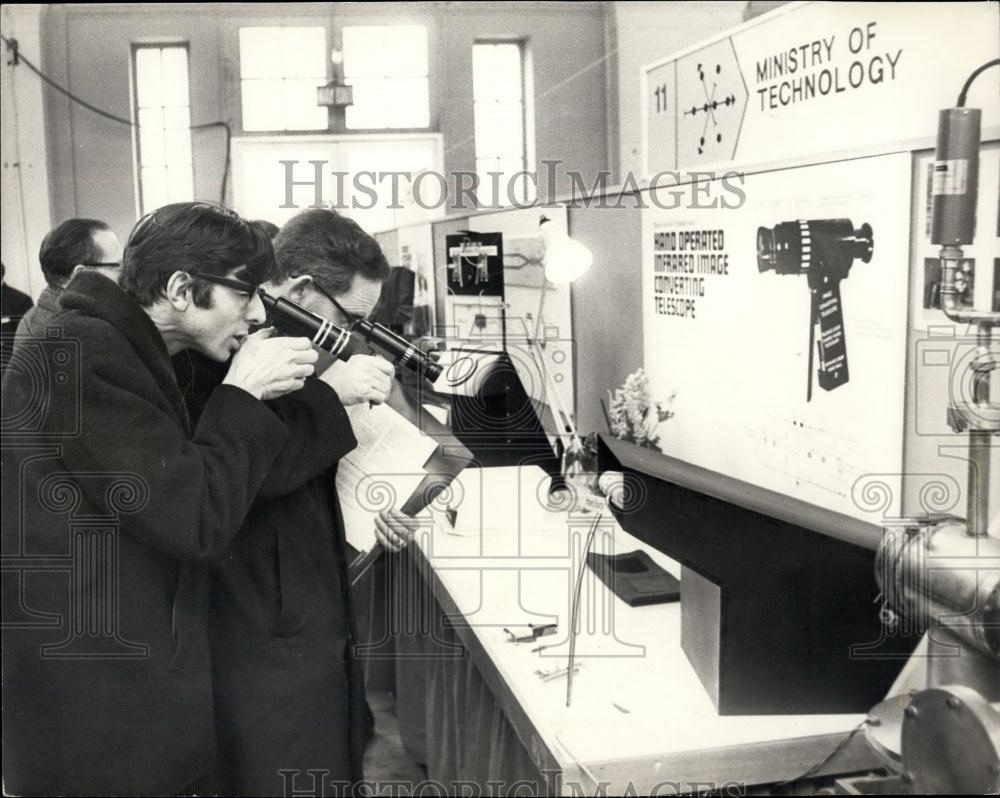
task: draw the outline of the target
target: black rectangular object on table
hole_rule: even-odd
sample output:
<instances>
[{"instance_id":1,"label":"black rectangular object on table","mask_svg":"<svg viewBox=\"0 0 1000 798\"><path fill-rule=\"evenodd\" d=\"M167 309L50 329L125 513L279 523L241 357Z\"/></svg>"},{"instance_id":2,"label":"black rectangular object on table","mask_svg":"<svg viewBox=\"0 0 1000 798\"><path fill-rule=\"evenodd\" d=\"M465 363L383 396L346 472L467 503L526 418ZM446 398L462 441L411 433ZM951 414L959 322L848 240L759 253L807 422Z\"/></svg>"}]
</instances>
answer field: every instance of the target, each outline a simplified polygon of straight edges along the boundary
<instances>
[{"instance_id":1,"label":"black rectangular object on table","mask_svg":"<svg viewBox=\"0 0 1000 798\"><path fill-rule=\"evenodd\" d=\"M623 471L633 504L623 510L610 506L623 529L681 563L682 648L721 715L850 713L866 711L883 699L919 638L916 634L887 635L879 619L873 556L881 536L881 528L601 434L598 454L600 471Z\"/></svg>"},{"instance_id":2,"label":"black rectangular object on table","mask_svg":"<svg viewBox=\"0 0 1000 798\"><path fill-rule=\"evenodd\" d=\"M640 549L635 551L614 555L604 555L594 552L587 553L587 564L591 569L612 592L630 606L642 606L677 601L680 597L680 582L671 574L656 564L648 554Z\"/></svg>"}]
</instances>

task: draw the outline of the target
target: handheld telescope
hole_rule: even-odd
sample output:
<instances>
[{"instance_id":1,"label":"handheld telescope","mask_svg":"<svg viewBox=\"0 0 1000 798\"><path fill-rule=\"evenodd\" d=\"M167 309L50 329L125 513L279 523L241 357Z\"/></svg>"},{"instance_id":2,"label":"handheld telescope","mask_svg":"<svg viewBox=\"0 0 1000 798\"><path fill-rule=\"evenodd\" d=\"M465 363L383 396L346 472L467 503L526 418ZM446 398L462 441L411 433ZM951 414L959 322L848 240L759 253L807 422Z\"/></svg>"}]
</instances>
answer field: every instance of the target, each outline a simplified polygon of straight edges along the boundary
<instances>
[{"instance_id":1,"label":"handheld telescope","mask_svg":"<svg viewBox=\"0 0 1000 798\"><path fill-rule=\"evenodd\" d=\"M757 234L757 260L760 273L773 269L779 275L806 274L811 296L807 401L811 401L812 393L813 350L816 343L819 357L818 381L821 388L830 391L849 381L848 362L839 283L847 277L855 257L870 263L873 251L873 230L866 222L857 230L849 219L783 221L772 228L759 227ZM820 341L815 342L815 329L818 323L820 330Z\"/></svg>"},{"instance_id":2,"label":"handheld telescope","mask_svg":"<svg viewBox=\"0 0 1000 798\"><path fill-rule=\"evenodd\" d=\"M379 324L363 319L354 323L348 328L341 327L284 297L273 297L258 287L257 292L274 324L285 331L309 337L315 345L342 360L348 360L354 352L351 346L352 334L356 334L391 360L394 364L408 368L432 382L436 381L442 373L442 367L414 345Z\"/></svg>"}]
</instances>

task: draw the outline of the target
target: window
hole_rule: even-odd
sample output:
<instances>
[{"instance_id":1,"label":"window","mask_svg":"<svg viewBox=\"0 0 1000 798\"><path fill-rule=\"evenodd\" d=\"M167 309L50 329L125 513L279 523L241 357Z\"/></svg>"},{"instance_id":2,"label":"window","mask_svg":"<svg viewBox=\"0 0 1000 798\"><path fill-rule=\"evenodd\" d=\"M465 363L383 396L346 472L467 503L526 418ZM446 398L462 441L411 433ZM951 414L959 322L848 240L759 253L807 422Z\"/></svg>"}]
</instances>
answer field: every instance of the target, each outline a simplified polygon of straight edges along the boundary
<instances>
[{"instance_id":1,"label":"window","mask_svg":"<svg viewBox=\"0 0 1000 798\"><path fill-rule=\"evenodd\" d=\"M188 68L188 50L186 45L135 45L133 50L134 64L134 93L135 117L138 125L136 149L140 207L140 215L172 202L187 201L193 199L193 181Z\"/></svg>"},{"instance_id":2,"label":"window","mask_svg":"<svg viewBox=\"0 0 1000 798\"><path fill-rule=\"evenodd\" d=\"M346 128L351 129L389 129L426 128L430 125L428 69L428 48L426 27L419 25L395 25L391 26L345 26L342 31L345 82L353 87L353 104L346 109Z\"/></svg>"},{"instance_id":3,"label":"window","mask_svg":"<svg viewBox=\"0 0 1000 798\"><path fill-rule=\"evenodd\" d=\"M516 173L528 170L526 127L525 84L523 46L519 43L483 43L473 45L473 85L476 170L479 177L478 199L481 205L503 205L533 201L534 183L525 176L515 178ZM494 176L489 172L500 173L499 180Z\"/></svg>"},{"instance_id":4,"label":"window","mask_svg":"<svg viewBox=\"0 0 1000 798\"><path fill-rule=\"evenodd\" d=\"M326 107L318 106L316 88L327 83L327 61L326 32L323 27L246 27L239 29L242 109L242 127L244 131L288 131L327 130L328 114Z\"/></svg>"}]
</instances>

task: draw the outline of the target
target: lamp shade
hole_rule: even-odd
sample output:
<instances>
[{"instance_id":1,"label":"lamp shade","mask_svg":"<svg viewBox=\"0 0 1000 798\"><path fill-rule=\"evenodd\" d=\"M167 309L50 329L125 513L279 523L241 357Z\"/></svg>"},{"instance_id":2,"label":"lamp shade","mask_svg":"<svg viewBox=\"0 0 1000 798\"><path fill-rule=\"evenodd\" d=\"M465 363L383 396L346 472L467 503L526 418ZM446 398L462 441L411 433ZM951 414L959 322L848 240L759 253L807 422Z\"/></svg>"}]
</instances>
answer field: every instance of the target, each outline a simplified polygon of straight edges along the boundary
<instances>
[{"instance_id":1,"label":"lamp shade","mask_svg":"<svg viewBox=\"0 0 1000 798\"><path fill-rule=\"evenodd\" d=\"M570 283L584 275L591 267L593 260L593 254L588 248L556 228L546 217L542 217L540 225L541 236L545 245L545 253L543 259L545 278L552 283Z\"/></svg>"}]
</instances>

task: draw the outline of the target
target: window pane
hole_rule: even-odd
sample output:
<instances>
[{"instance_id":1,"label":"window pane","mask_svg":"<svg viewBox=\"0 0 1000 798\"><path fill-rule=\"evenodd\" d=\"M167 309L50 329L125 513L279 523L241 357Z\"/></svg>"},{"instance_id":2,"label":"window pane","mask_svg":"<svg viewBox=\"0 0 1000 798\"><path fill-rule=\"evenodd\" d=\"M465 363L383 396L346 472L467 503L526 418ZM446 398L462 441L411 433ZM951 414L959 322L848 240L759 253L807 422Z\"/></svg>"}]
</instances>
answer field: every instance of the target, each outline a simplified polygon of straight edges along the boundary
<instances>
[{"instance_id":1,"label":"window pane","mask_svg":"<svg viewBox=\"0 0 1000 798\"><path fill-rule=\"evenodd\" d=\"M324 79L313 79L288 80L284 81L283 91L284 97L285 130L327 130L329 118L327 108L316 104L317 95L316 87L325 83Z\"/></svg>"},{"instance_id":2,"label":"window pane","mask_svg":"<svg viewBox=\"0 0 1000 798\"><path fill-rule=\"evenodd\" d=\"M473 79L474 99L478 101L491 99L508 100L520 100L522 96L521 46L517 44L478 44L473 46Z\"/></svg>"},{"instance_id":3,"label":"window pane","mask_svg":"<svg viewBox=\"0 0 1000 798\"><path fill-rule=\"evenodd\" d=\"M159 48L141 48L136 51L136 94L137 104L139 108L162 105L162 85L161 56Z\"/></svg>"},{"instance_id":4,"label":"window pane","mask_svg":"<svg viewBox=\"0 0 1000 798\"><path fill-rule=\"evenodd\" d=\"M425 26L413 25L412 26L345 26L342 31L344 58L344 75L348 78L366 78L382 76L397 77L423 77L428 74L427 57L427 35Z\"/></svg>"},{"instance_id":5,"label":"window pane","mask_svg":"<svg viewBox=\"0 0 1000 798\"><path fill-rule=\"evenodd\" d=\"M168 203L166 184L166 168L162 167L145 168L141 170L142 194L142 209L145 214Z\"/></svg>"},{"instance_id":6,"label":"window pane","mask_svg":"<svg viewBox=\"0 0 1000 798\"><path fill-rule=\"evenodd\" d=\"M367 78L344 81L354 86L354 104L346 108L346 124L349 129L372 129L427 127L429 123L429 91L427 78Z\"/></svg>"},{"instance_id":7,"label":"window pane","mask_svg":"<svg viewBox=\"0 0 1000 798\"><path fill-rule=\"evenodd\" d=\"M162 50L162 73L163 77L162 102L163 106L187 106L189 102L188 60L186 48L175 47Z\"/></svg>"},{"instance_id":8,"label":"window pane","mask_svg":"<svg viewBox=\"0 0 1000 798\"><path fill-rule=\"evenodd\" d=\"M242 96L243 130L250 131L281 130L285 128L281 110L284 106L283 80L279 79L269 79L267 80L242 80Z\"/></svg>"},{"instance_id":9,"label":"window pane","mask_svg":"<svg viewBox=\"0 0 1000 798\"><path fill-rule=\"evenodd\" d=\"M282 76L283 54L282 29L277 27L251 27L239 29L240 45L240 69L242 78L277 78Z\"/></svg>"},{"instance_id":10,"label":"window pane","mask_svg":"<svg viewBox=\"0 0 1000 798\"><path fill-rule=\"evenodd\" d=\"M477 157L513 157L520 158L524 155L523 128L523 105L519 102L476 102L474 106L475 128L475 146Z\"/></svg>"},{"instance_id":11,"label":"window pane","mask_svg":"<svg viewBox=\"0 0 1000 798\"><path fill-rule=\"evenodd\" d=\"M181 202L190 201L193 197L193 179L190 164L173 164L166 170L167 192L169 202Z\"/></svg>"},{"instance_id":12,"label":"window pane","mask_svg":"<svg viewBox=\"0 0 1000 798\"><path fill-rule=\"evenodd\" d=\"M140 184L141 213L149 212L171 201L190 200L193 196L193 181L190 124L188 57L187 46L144 46L135 50L135 58L138 152L137 168Z\"/></svg>"},{"instance_id":13,"label":"window pane","mask_svg":"<svg viewBox=\"0 0 1000 798\"><path fill-rule=\"evenodd\" d=\"M533 200L535 191L533 182L525 176L520 174L524 169L524 160L514 159L476 158L476 168L480 181L477 192L477 198L481 206L507 206L515 202L522 203ZM488 174L489 172L500 173L499 177Z\"/></svg>"},{"instance_id":14,"label":"window pane","mask_svg":"<svg viewBox=\"0 0 1000 798\"><path fill-rule=\"evenodd\" d=\"M283 64L282 77L291 78L321 78L325 83L327 56L325 30L321 27L290 27L282 29Z\"/></svg>"},{"instance_id":15,"label":"window pane","mask_svg":"<svg viewBox=\"0 0 1000 798\"><path fill-rule=\"evenodd\" d=\"M384 80L376 78L357 78L344 81L353 87L353 104L347 107L345 116L347 128L352 129L379 128L387 127L388 110L381 94Z\"/></svg>"},{"instance_id":16,"label":"window pane","mask_svg":"<svg viewBox=\"0 0 1000 798\"><path fill-rule=\"evenodd\" d=\"M180 164L191 165L191 138L189 108L164 109L166 163L172 167Z\"/></svg>"},{"instance_id":17,"label":"window pane","mask_svg":"<svg viewBox=\"0 0 1000 798\"><path fill-rule=\"evenodd\" d=\"M138 111L140 157L143 166L160 166L165 164L165 146L163 124L163 113L161 108L146 108Z\"/></svg>"},{"instance_id":18,"label":"window pane","mask_svg":"<svg viewBox=\"0 0 1000 798\"><path fill-rule=\"evenodd\" d=\"M391 113L389 126L398 128L425 127L429 126L429 90L427 78L397 78L386 80L383 92Z\"/></svg>"}]
</instances>

